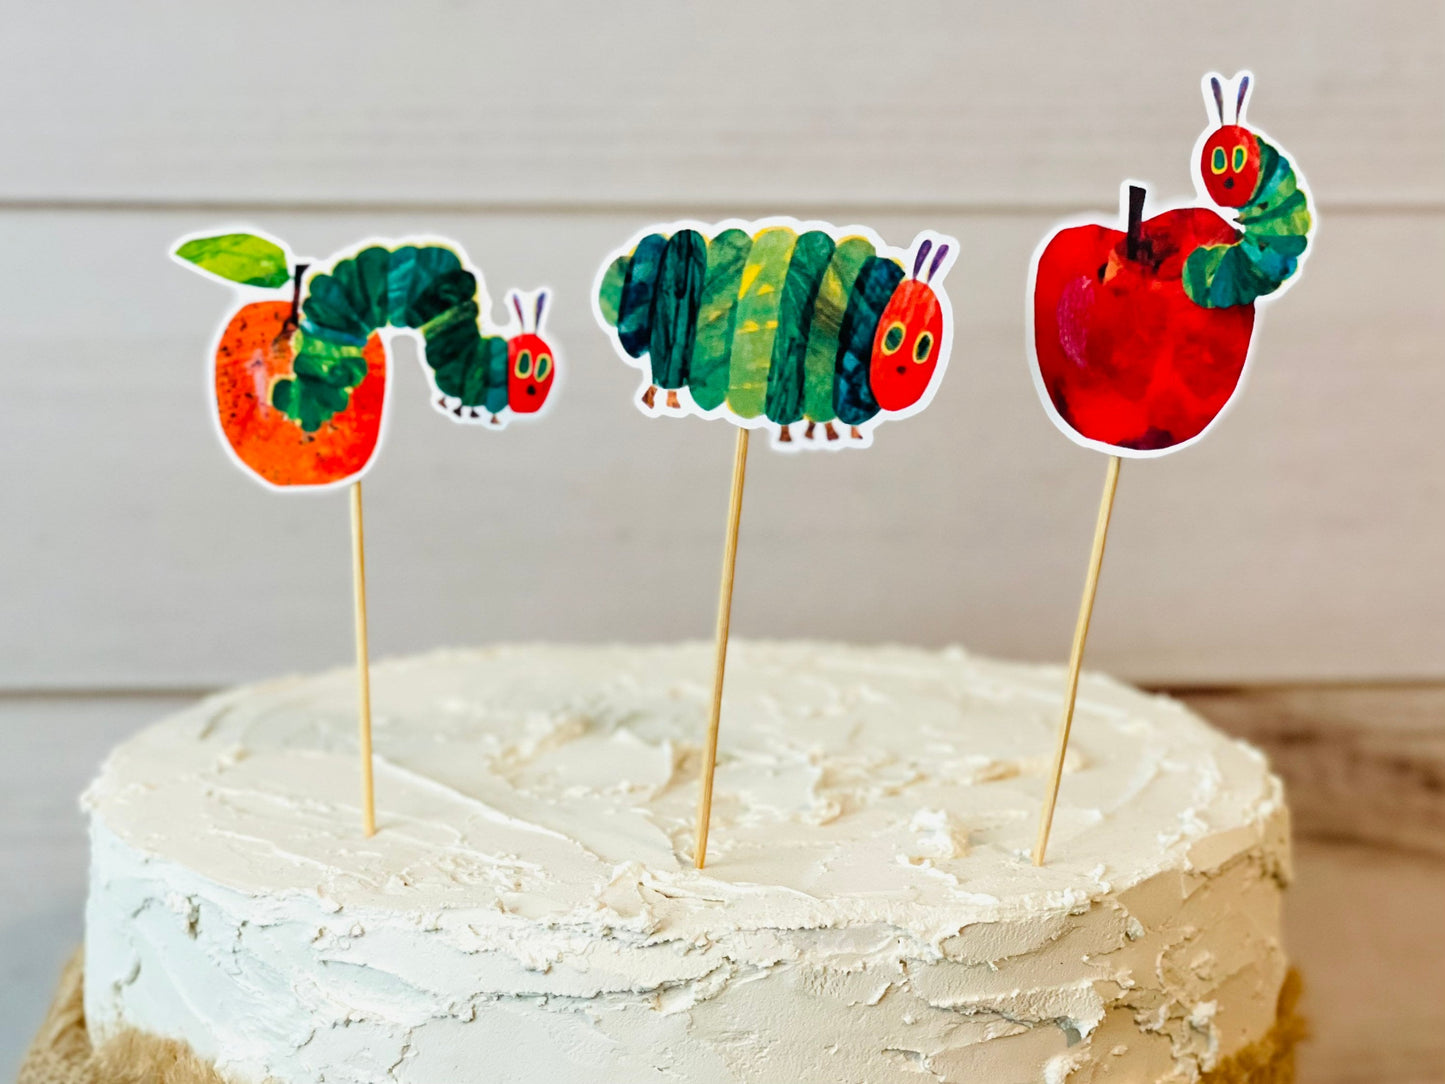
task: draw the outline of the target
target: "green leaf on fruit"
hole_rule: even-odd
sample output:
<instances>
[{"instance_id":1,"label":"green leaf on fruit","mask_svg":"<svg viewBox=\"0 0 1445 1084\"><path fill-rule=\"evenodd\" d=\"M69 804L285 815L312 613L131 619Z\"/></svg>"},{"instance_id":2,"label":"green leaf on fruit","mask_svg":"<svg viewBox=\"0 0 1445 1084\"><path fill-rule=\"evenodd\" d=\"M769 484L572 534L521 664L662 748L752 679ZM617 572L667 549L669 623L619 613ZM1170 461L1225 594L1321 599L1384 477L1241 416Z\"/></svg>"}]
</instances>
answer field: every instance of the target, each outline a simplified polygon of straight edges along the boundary
<instances>
[{"instance_id":1,"label":"green leaf on fruit","mask_svg":"<svg viewBox=\"0 0 1445 1084\"><path fill-rule=\"evenodd\" d=\"M234 233L214 237L193 239L180 246L175 252L176 256L219 278L244 285L271 288L283 286L290 281L291 273L286 253L279 245L265 238L250 234Z\"/></svg>"}]
</instances>

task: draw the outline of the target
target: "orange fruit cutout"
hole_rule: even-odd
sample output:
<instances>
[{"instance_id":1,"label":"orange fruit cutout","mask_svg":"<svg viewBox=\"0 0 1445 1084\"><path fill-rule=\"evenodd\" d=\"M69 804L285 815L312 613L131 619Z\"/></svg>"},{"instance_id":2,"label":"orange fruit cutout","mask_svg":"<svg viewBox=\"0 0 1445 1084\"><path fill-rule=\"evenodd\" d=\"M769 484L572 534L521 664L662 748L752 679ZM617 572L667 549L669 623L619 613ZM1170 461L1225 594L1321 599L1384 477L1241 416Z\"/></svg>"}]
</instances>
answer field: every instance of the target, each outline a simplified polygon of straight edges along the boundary
<instances>
[{"instance_id":1,"label":"orange fruit cutout","mask_svg":"<svg viewBox=\"0 0 1445 1084\"><path fill-rule=\"evenodd\" d=\"M380 438L386 387L386 352L380 335L373 332L365 344L366 375L352 391L347 406L310 434L270 402L275 380L293 374L295 328L286 326L294 307L287 300L249 303L235 313L221 336L215 359L215 393L220 429L239 460L264 481L276 486L322 486L343 482L361 473L371 460Z\"/></svg>"}]
</instances>

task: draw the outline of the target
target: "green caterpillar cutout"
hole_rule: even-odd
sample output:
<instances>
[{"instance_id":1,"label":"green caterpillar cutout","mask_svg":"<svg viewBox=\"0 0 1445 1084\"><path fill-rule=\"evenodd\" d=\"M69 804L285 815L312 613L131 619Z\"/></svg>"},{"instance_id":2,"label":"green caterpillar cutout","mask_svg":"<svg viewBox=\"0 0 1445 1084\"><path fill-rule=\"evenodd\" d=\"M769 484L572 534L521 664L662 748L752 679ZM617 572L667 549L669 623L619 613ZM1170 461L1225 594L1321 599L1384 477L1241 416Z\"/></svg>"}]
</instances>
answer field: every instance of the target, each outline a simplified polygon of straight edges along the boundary
<instances>
[{"instance_id":1,"label":"green caterpillar cutout","mask_svg":"<svg viewBox=\"0 0 1445 1084\"><path fill-rule=\"evenodd\" d=\"M1204 193L1219 206L1237 209L1235 222L1241 234L1233 244L1202 245L1187 256L1182 281L1187 297L1204 308L1219 308L1252 304L1256 299L1276 292L1296 273L1305 254L1313 227L1308 189L1287 158L1265 138L1244 126L1244 113L1251 84L1249 72L1239 74L1234 124L1224 122L1224 94L1219 75L1208 75L1205 80L1206 103L1212 94L1219 126L1202 137L1197 162Z\"/></svg>"},{"instance_id":2,"label":"green caterpillar cutout","mask_svg":"<svg viewBox=\"0 0 1445 1084\"><path fill-rule=\"evenodd\" d=\"M680 223L650 228L605 261L594 291L595 313L622 358L647 374L638 402L645 412L725 417L741 426L772 428L777 446L799 447L790 427L806 422L804 437L813 446L867 445L881 420L913 414L928 404L947 366L953 321L941 279L959 250L956 240L929 231L918 236L909 251L891 249L866 228L772 219L707 225ZM843 442L835 422L847 428L850 439Z\"/></svg>"},{"instance_id":3,"label":"green caterpillar cutout","mask_svg":"<svg viewBox=\"0 0 1445 1084\"><path fill-rule=\"evenodd\" d=\"M544 310L546 293L538 295L534 325L529 333L517 294L510 295L524 332L510 337L483 332L481 322L485 304L479 277L456 250L444 244L371 245L308 280L296 341L294 376L274 383L271 403L310 431L344 407L349 394L367 372L362 355L370 335L387 327L417 331L424 342L423 357L433 389L435 407L457 420L500 423L503 412L534 413L544 405L555 375L554 352L535 334Z\"/></svg>"}]
</instances>

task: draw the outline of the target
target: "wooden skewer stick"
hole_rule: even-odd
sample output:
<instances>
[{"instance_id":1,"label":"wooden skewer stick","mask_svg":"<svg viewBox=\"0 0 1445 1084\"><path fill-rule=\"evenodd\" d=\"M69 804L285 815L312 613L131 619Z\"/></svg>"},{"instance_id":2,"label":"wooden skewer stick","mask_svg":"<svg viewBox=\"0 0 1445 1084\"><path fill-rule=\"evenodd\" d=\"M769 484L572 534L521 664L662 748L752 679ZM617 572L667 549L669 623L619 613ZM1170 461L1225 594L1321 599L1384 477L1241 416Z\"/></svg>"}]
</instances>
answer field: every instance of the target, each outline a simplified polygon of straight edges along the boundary
<instances>
[{"instance_id":1,"label":"wooden skewer stick","mask_svg":"<svg viewBox=\"0 0 1445 1084\"><path fill-rule=\"evenodd\" d=\"M351 515L356 658L358 687L359 731L363 831L368 838L376 833L374 792L369 669L364 552L364 535L361 482L357 481L351 485Z\"/></svg>"},{"instance_id":2,"label":"wooden skewer stick","mask_svg":"<svg viewBox=\"0 0 1445 1084\"><path fill-rule=\"evenodd\" d=\"M1035 866L1043 865L1057 799L1073 718L1082 662L1104 554L1111 514L1118 482L1121 460L1119 456L1110 456L1098 514L1084 590L1073 639L1067 682L1065 702L1058 734L1049 787L1042 813L1032 857Z\"/></svg>"},{"instance_id":3,"label":"wooden skewer stick","mask_svg":"<svg viewBox=\"0 0 1445 1084\"><path fill-rule=\"evenodd\" d=\"M700 870L705 866L718 742L736 558L750 430L739 426L737 433L728 518L717 616L714 681L709 724L702 768L695 843L695 867Z\"/></svg>"}]
</instances>

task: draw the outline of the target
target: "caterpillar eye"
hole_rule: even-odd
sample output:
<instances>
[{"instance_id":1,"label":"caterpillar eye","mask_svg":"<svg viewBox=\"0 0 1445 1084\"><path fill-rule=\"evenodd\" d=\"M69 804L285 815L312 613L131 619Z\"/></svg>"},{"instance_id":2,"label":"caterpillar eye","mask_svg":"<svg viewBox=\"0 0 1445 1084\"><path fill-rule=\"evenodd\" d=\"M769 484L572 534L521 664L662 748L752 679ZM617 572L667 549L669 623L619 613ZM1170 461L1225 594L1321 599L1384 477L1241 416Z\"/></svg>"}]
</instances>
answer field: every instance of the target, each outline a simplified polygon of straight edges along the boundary
<instances>
[{"instance_id":1,"label":"caterpillar eye","mask_svg":"<svg viewBox=\"0 0 1445 1084\"><path fill-rule=\"evenodd\" d=\"M902 345L905 335L905 329L902 321L896 321L890 325L885 333L882 343L882 350L885 355L890 355L896 352Z\"/></svg>"},{"instance_id":2,"label":"caterpillar eye","mask_svg":"<svg viewBox=\"0 0 1445 1084\"><path fill-rule=\"evenodd\" d=\"M550 373L552 368L552 359L550 355L546 354L539 354L536 360L535 367L535 379L539 382L545 381Z\"/></svg>"},{"instance_id":3,"label":"caterpillar eye","mask_svg":"<svg viewBox=\"0 0 1445 1084\"><path fill-rule=\"evenodd\" d=\"M930 355L933 344L933 336L926 331L920 334L915 343L913 354L913 360L917 363L924 363Z\"/></svg>"},{"instance_id":4,"label":"caterpillar eye","mask_svg":"<svg viewBox=\"0 0 1445 1084\"><path fill-rule=\"evenodd\" d=\"M1211 160L1211 168L1213 173L1218 174L1223 173L1227 167L1227 157L1223 147L1216 147L1213 152Z\"/></svg>"},{"instance_id":5,"label":"caterpillar eye","mask_svg":"<svg viewBox=\"0 0 1445 1084\"><path fill-rule=\"evenodd\" d=\"M518 356L514 368L514 375L519 379L525 379L532 373L532 356L530 350L522 350Z\"/></svg>"},{"instance_id":6,"label":"caterpillar eye","mask_svg":"<svg viewBox=\"0 0 1445 1084\"><path fill-rule=\"evenodd\" d=\"M1247 156L1246 148L1241 144L1234 149L1232 157L1232 167L1234 172L1240 172L1244 167Z\"/></svg>"}]
</instances>

